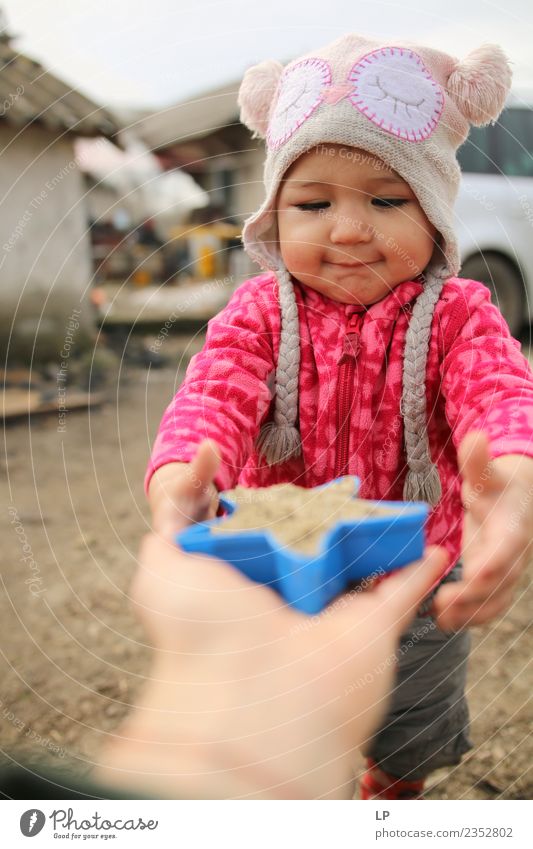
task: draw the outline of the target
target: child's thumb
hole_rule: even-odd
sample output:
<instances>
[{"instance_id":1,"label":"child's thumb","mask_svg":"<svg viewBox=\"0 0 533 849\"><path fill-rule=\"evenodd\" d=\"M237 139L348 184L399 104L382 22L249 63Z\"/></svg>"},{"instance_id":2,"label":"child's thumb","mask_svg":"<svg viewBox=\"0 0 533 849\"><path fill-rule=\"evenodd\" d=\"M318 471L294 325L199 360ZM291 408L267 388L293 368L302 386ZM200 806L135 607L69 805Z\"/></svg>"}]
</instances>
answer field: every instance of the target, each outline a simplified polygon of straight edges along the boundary
<instances>
[{"instance_id":1,"label":"child's thumb","mask_svg":"<svg viewBox=\"0 0 533 849\"><path fill-rule=\"evenodd\" d=\"M469 432L461 442L458 449L458 463L462 478L468 485L481 491L489 486L493 475L488 440L484 432Z\"/></svg>"},{"instance_id":2,"label":"child's thumb","mask_svg":"<svg viewBox=\"0 0 533 849\"><path fill-rule=\"evenodd\" d=\"M193 490L202 489L206 491L213 485L213 481L221 464L220 450L219 446L212 439L206 439L200 443L196 454L190 464L190 479Z\"/></svg>"}]
</instances>

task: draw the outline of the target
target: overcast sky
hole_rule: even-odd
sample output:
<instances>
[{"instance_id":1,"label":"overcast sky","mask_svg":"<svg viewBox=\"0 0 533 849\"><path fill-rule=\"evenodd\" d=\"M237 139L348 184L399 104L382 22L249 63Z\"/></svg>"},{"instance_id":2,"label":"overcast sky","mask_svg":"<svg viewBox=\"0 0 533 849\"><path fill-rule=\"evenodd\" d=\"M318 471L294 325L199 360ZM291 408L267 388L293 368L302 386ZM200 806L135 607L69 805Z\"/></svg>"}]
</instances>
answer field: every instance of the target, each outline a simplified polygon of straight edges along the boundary
<instances>
[{"instance_id":1,"label":"overcast sky","mask_svg":"<svg viewBox=\"0 0 533 849\"><path fill-rule=\"evenodd\" d=\"M266 58L276 58L283 62L352 30L374 38L405 38L423 42L461 57L484 42L499 42L513 63L515 84L533 88L533 14L531 0L387 0L327 0L313 4L308 0L221 0L212 3L207 0L0 0L11 33L17 36L15 47L39 60L57 74L103 104L157 108L239 79L247 67Z\"/></svg>"}]
</instances>

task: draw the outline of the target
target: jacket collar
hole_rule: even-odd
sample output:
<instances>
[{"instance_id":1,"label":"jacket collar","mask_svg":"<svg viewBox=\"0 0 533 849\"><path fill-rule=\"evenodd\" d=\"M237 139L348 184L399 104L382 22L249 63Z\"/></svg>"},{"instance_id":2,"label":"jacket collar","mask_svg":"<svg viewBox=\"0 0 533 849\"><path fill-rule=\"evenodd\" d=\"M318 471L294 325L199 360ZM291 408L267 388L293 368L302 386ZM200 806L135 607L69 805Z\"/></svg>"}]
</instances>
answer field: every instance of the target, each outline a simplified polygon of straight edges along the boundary
<instances>
[{"instance_id":1,"label":"jacket collar","mask_svg":"<svg viewBox=\"0 0 533 849\"><path fill-rule=\"evenodd\" d=\"M347 318L351 317L354 313L366 312L369 319L374 320L382 319L392 321L396 319L399 312L417 297L423 291L423 284L419 277L412 280L402 282L380 301L367 307L340 303L331 299L303 284L293 281L300 287L303 294L304 302L315 308L319 308L322 311L343 311Z\"/></svg>"}]
</instances>

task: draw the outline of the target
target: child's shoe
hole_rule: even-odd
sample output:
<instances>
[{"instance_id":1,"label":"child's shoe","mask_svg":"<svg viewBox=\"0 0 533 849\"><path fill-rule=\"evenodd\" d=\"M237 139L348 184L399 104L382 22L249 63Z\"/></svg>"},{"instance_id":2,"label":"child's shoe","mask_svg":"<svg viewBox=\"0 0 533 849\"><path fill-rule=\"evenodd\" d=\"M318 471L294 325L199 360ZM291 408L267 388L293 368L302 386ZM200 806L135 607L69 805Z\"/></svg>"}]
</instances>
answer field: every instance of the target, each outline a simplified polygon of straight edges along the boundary
<instances>
[{"instance_id":1,"label":"child's shoe","mask_svg":"<svg viewBox=\"0 0 533 849\"><path fill-rule=\"evenodd\" d=\"M360 800L367 800L379 799L384 800L408 800L421 799L424 787L424 779L414 780L403 780L391 775L378 767L370 757L367 761L367 769L360 780Z\"/></svg>"}]
</instances>

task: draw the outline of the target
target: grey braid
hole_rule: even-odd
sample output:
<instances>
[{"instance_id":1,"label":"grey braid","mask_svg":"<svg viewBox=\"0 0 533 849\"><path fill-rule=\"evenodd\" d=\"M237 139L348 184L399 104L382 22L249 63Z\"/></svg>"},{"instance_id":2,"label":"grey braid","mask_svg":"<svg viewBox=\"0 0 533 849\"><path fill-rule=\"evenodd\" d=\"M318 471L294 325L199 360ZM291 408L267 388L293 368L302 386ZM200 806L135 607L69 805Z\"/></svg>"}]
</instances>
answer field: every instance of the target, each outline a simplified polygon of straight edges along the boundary
<instances>
[{"instance_id":1,"label":"grey braid","mask_svg":"<svg viewBox=\"0 0 533 849\"><path fill-rule=\"evenodd\" d=\"M281 316L281 333L275 383L275 401L274 420L266 423L261 429L256 445L259 455L263 456L268 466L283 462L301 454L301 439L296 424L298 412L298 382L300 362L300 346L298 313L294 289L289 273L283 265L276 271L277 277Z\"/></svg>"},{"instance_id":2,"label":"grey braid","mask_svg":"<svg viewBox=\"0 0 533 849\"><path fill-rule=\"evenodd\" d=\"M403 380L401 406L404 426L404 437L409 470L405 481L403 493L404 499L410 501L421 500L435 506L440 499L442 492L438 469L431 459L427 432L426 367L432 321L435 307L445 281L450 276L446 265L433 270L429 269L424 273L425 281L423 291L416 300L406 336L403 366Z\"/></svg>"}]
</instances>

